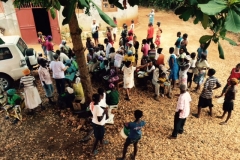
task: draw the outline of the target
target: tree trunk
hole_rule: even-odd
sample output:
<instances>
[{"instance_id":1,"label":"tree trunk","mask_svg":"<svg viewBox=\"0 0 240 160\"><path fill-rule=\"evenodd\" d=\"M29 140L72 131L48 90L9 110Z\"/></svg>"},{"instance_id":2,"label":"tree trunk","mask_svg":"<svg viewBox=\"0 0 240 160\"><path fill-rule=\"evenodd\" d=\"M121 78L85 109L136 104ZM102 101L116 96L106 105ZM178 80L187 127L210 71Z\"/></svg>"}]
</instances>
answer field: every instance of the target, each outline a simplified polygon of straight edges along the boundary
<instances>
[{"instance_id":1,"label":"tree trunk","mask_svg":"<svg viewBox=\"0 0 240 160\"><path fill-rule=\"evenodd\" d=\"M70 34L72 39L73 46L73 50L76 56L76 62L77 62L80 74L81 81L83 88L86 102L84 103L89 104L91 101L93 91L92 90L92 86L90 77L84 53L85 49L84 49L81 37L82 30L80 29L76 15L76 13L73 13L69 23Z\"/></svg>"}]
</instances>

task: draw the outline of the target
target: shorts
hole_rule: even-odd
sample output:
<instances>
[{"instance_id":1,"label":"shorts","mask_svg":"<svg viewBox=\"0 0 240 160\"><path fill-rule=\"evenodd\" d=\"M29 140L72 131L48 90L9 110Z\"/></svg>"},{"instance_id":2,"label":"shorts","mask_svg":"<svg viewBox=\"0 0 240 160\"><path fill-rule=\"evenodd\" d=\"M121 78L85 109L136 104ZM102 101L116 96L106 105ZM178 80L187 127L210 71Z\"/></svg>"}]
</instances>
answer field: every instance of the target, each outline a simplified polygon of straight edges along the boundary
<instances>
[{"instance_id":1,"label":"shorts","mask_svg":"<svg viewBox=\"0 0 240 160\"><path fill-rule=\"evenodd\" d=\"M99 32L96 32L92 34L92 38L97 39L99 38L98 33Z\"/></svg>"},{"instance_id":2,"label":"shorts","mask_svg":"<svg viewBox=\"0 0 240 160\"><path fill-rule=\"evenodd\" d=\"M234 106L234 102L232 101L224 101L223 106L223 110L229 112L231 112L233 110Z\"/></svg>"},{"instance_id":3,"label":"shorts","mask_svg":"<svg viewBox=\"0 0 240 160\"><path fill-rule=\"evenodd\" d=\"M199 99L198 103L198 107L204 108L209 107L213 107L212 101L212 97L211 99L207 99L200 96Z\"/></svg>"},{"instance_id":4,"label":"shorts","mask_svg":"<svg viewBox=\"0 0 240 160\"><path fill-rule=\"evenodd\" d=\"M132 139L128 137L126 140L124 145L130 146L128 145L133 144L138 143L138 142L141 138L136 139Z\"/></svg>"},{"instance_id":5,"label":"shorts","mask_svg":"<svg viewBox=\"0 0 240 160\"><path fill-rule=\"evenodd\" d=\"M95 124L93 123L94 137L98 140L102 140L104 136L105 132L105 127L100 125Z\"/></svg>"},{"instance_id":6,"label":"shorts","mask_svg":"<svg viewBox=\"0 0 240 160\"><path fill-rule=\"evenodd\" d=\"M43 86L46 96L47 97L49 98L53 97L53 91L54 93L53 84L46 84L47 88L47 89Z\"/></svg>"}]
</instances>

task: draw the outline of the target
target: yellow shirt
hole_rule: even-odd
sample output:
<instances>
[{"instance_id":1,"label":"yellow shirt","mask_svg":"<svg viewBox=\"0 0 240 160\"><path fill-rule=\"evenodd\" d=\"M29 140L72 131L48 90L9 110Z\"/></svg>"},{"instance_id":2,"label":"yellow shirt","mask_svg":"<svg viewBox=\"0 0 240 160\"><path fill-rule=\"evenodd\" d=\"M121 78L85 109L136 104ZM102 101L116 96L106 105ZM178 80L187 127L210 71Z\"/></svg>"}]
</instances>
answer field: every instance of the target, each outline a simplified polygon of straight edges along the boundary
<instances>
[{"instance_id":1,"label":"yellow shirt","mask_svg":"<svg viewBox=\"0 0 240 160\"><path fill-rule=\"evenodd\" d=\"M130 61L134 63L135 61L135 56L129 56L126 54L123 59L123 61L126 61L124 62L129 61Z\"/></svg>"}]
</instances>

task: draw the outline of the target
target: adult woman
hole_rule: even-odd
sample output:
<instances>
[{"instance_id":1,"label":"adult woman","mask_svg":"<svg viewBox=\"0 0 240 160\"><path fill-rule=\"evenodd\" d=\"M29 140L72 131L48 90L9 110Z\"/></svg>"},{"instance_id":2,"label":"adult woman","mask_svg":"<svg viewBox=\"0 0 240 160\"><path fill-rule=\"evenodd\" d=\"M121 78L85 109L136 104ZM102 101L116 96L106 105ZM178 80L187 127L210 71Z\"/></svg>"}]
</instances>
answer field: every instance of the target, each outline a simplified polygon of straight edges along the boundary
<instances>
[{"instance_id":1,"label":"adult woman","mask_svg":"<svg viewBox=\"0 0 240 160\"><path fill-rule=\"evenodd\" d=\"M94 48L94 44L91 39L90 37L87 37L86 41L86 45L87 49Z\"/></svg>"},{"instance_id":2,"label":"adult woman","mask_svg":"<svg viewBox=\"0 0 240 160\"><path fill-rule=\"evenodd\" d=\"M47 56L46 43L47 39L45 35L42 34L42 32L38 32L38 37L39 35L38 39L38 43L42 45L41 46L43 50L45 56Z\"/></svg>"},{"instance_id":3,"label":"adult woman","mask_svg":"<svg viewBox=\"0 0 240 160\"><path fill-rule=\"evenodd\" d=\"M168 62L171 70L170 73L169 79L171 80L172 88L173 89L174 89L176 80L178 80L179 76L179 68L176 55L174 53L174 48L172 47L169 49L170 57Z\"/></svg>"},{"instance_id":4,"label":"adult woman","mask_svg":"<svg viewBox=\"0 0 240 160\"><path fill-rule=\"evenodd\" d=\"M116 17L113 17L113 20L116 26L116 27L113 28L113 34L114 40L116 43L116 39L117 29L117 22Z\"/></svg>"},{"instance_id":5,"label":"adult woman","mask_svg":"<svg viewBox=\"0 0 240 160\"><path fill-rule=\"evenodd\" d=\"M112 38L112 35L110 27L107 27L107 31L106 35L108 39L109 43L111 43L113 46L114 42Z\"/></svg>"},{"instance_id":6,"label":"adult woman","mask_svg":"<svg viewBox=\"0 0 240 160\"><path fill-rule=\"evenodd\" d=\"M105 132L105 128L104 126L108 117L108 110L106 109L102 109L99 104L99 103L101 99L99 94L94 94L92 97L92 101L89 106L93 116L92 121L94 133L95 141L93 147L92 153L95 155L99 152L96 149L99 141L100 143L101 144L105 144L109 143L107 141L103 141L104 136Z\"/></svg>"},{"instance_id":7,"label":"adult woman","mask_svg":"<svg viewBox=\"0 0 240 160\"><path fill-rule=\"evenodd\" d=\"M53 45L54 45L52 41L52 36L49 36L47 37L48 41L46 45L47 53L47 57L48 61L53 61L54 60L53 55L54 55L53 50L54 52Z\"/></svg>"},{"instance_id":8,"label":"adult woman","mask_svg":"<svg viewBox=\"0 0 240 160\"><path fill-rule=\"evenodd\" d=\"M25 69L23 72L24 76L20 79L20 86L21 84L24 88L25 102L25 104L26 108L30 109L30 114L33 114L33 109L34 109L40 105L42 109L46 109L42 106L42 102L40 96L36 87L35 79L34 77L30 75L30 71L29 69Z\"/></svg>"},{"instance_id":9,"label":"adult woman","mask_svg":"<svg viewBox=\"0 0 240 160\"><path fill-rule=\"evenodd\" d=\"M149 15L147 15L149 18L149 23L155 24L154 23L154 15L155 17L154 9L152 9Z\"/></svg>"},{"instance_id":10,"label":"adult woman","mask_svg":"<svg viewBox=\"0 0 240 160\"><path fill-rule=\"evenodd\" d=\"M197 92L200 88L200 86L204 81L204 77L205 79L206 72L209 67L209 65L206 59L206 55L202 54L201 57L201 59L196 63L196 67L194 75L194 81L197 85L196 90Z\"/></svg>"}]
</instances>

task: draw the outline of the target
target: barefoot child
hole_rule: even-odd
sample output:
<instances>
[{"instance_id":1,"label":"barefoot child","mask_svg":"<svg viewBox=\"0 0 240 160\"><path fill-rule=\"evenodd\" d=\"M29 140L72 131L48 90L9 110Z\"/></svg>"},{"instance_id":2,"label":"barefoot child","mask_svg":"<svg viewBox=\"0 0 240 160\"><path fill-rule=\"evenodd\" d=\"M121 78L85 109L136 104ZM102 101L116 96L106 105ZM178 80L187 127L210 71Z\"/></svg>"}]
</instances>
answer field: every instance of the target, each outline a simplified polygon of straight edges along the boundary
<instances>
[{"instance_id":1,"label":"barefoot child","mask_svg":"<svg viewBox=\"0 0 240 160\"><path fill-rule=\"evenodd\" d=\"M130 132L124 144L123 153L122 157L121 158L117 158L117 160L125 160L127 151L129 145L132 144L134 145L134 152L132 156L132 159L136 160L135 159L137 152L138 148L137 145L139 141L141 138L142 133L141 131L142 127L144 127L146 123L145 121L141 120L142 115L143 117L143 112L140 110L135 110L134 114L135 118L135 121L124 124L125 127L130 130Z\"/></svg>"}]
</instances>

